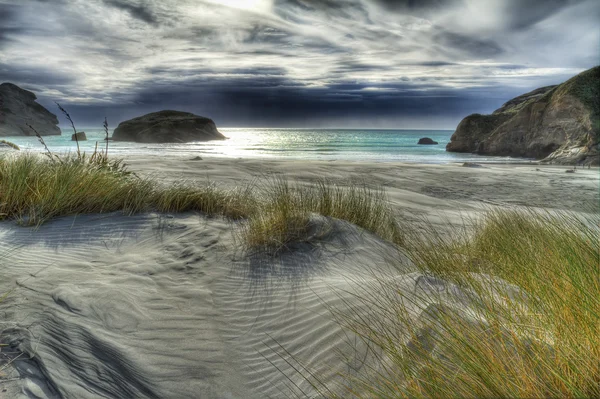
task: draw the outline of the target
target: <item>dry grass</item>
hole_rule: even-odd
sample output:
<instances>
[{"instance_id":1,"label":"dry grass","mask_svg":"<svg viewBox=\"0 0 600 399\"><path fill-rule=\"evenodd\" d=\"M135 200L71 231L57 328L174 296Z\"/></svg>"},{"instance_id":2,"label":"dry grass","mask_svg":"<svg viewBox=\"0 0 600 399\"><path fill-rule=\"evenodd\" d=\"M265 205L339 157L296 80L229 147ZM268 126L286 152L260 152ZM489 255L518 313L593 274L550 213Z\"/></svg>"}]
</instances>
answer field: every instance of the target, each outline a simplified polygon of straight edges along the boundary
<instances>
[{"instance_id":1,"label":"dry grass","mask_svg":"<svg viewBox=\"0 0 600 399\"><path fill-rule=\"evenodd\" d=\"M258 189L258 205L242 231L243 240L248 248L272 254L276 254L288 248L290 244L306 240L310 234L309 218L312 213L348 221L390 241L398 240L401 235L392 210L383 191L377 188L371 188L365 183L356 182L346 185L339 185L331 181L321 180L309 185L293 184L282 178L270 180Z\"/></svg>"},{"instance_id":2,"label":"dry grass","mask_svg":"<svg viewBox=\"0 0 600 399\"><path fill-rule=\"evenodd\" d=\"M27 225L39 225L55 217L67 215L121 211L126 214L141 212L158 211L171 212L198 211L213 215L223 215L235 218L246 216L247 209L250 203L241 191L218 190L212 185L194 187L182 184L164 187L151 180L137 177L126 169L125 165L119 161L111 161L101 156L87 158L84 153L80 156L53 156L45 159L35 154L22 154L18 156L6 156L0 159L0 219L13 219Z\"/></svg>"},{"instance_id":3,"label":"dry grass","mask_svg":"<svg viewBox=\"0 0 600 399\"><path fill-rule=\"evenodd\" d=\"M453 284L466 294L468 312L444 305L447 291L429 291L419 296L401 291L395 280L381 280L375 296L357 297L387 315L376 322L348 314L345 325L371 346L378 363L372 368L363 368L363 374L350 376L352 383L342 397L461 397L600 397L600 265L599 218L597 212L584 220L567 213L557 214L533 212L492 212L468 232L458 231L450 237L430 228L429 235L413 234L404 225L401 229L382 190L363 184L338 185L324 180L311 185L292 184L282 179L268 181L264 185L228 190L209 184L198 186L180 183L166 187L130 173L121 161L109 161L107 152L96 152L89 157L84 154L73 156L10 154L0 158L0 219L15 219L24 224L39 225L54 217L75 214L121 211L127 213L155 211L172 212L196 211L243 220L242 236L248 249L277 253L293 243L307 239L310 214L315 213L348 221L406 248L406 253L425 275Z\"/></svg>"},{"instance_id":4,"label":"dry grass","mask_svg":"<svg viewBox=\"0 0 600 399\"><path fill-rule=\"evenodd\" d=\"M0 144L6 145L14 149L15 150L20 150L19 146L11 142L4 140L0 140Z\"/></svg>"},{"instance_id":5,"label":"dry grass","mask_svg":"<svg viewBox=\"0 0 600 399\"><path fill-rule=\"evenodd\" d=\"M599 218L596 213L584 220L570 214L502 211L490 213L483 222L477 223L472 234L455 237L433 237L429 243L421 241L408 247L408 255L423 272L444 289L408 293L394 280L380 280L376 288L377 294L359 293L355 299L370 304L374 310L378 309L386 316L377 322L357 315L343 316L344 325L373 347L375 367L363 369L359 376L349 376L351 381L341 397L414 398L476 398L487 397L542 398L550 397L579 398L600 397L600 268ZM453 306L447 303L451 285L467 295L468 302Z\"/></svg>"}]
</instances>

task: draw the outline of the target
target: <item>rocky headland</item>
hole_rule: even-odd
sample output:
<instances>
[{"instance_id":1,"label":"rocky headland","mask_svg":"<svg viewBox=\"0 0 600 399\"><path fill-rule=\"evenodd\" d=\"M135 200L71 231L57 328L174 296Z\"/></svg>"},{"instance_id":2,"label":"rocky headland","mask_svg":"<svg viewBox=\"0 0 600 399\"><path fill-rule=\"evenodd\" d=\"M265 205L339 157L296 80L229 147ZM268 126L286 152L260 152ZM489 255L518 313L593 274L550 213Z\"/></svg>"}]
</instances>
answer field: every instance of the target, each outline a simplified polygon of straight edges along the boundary
<instances>
[{"instance_id":1,"label":"rocky headland","mask_svg":"<svg viewBox=\"0 0 600 399\"><path fill-rule=\"evenodd\" d=\"M510 100L490 115L473 114L468 116L461 121L446 148L449 152L464 152L485 155L510 156L532 158L558 164L576 164L599 165L600 109L600 66L586 71L559 85L540 88Z\"/></svg>"},{"instance_id":2,"label":"rocky headland","mask_svg":"<svg viewBox=\"0 0 600 399\"><path fill-rule=\"evenodd\" d=\"M31 136L36 134L26 125L30 125L41 135L60 135L61 131L58 126L59 121L56 116L50 112L36 101L37 97L34 93L23 89L11 83L2 83L0 86L0 137L11 136Z\"/></svg>"},{"instance_id":3,"label":"rocky headland","mask_svg":"<svg viewBox=\"0 0 600 399\"><path fill-rule=\"evenodd\" d=\"M115 141L128 141L144 143L169 143L198 141L221 140L226 139L217 129L215 123L211 119L190 113L170 110L166 110L148 114L120 123L113 133L112 139Z\"/></svg>"}]
</instances>

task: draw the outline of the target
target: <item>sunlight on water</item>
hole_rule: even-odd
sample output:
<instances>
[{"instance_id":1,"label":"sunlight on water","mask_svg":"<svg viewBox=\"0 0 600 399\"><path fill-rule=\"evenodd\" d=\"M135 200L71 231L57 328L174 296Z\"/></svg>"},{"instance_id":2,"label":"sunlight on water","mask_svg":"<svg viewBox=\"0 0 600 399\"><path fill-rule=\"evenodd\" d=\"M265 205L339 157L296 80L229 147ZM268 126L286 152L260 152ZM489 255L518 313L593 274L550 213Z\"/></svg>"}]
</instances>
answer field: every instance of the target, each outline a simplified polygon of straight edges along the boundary
<instances>
[{"instance_id":1,"label":"sunlight on water","mask_svg":"<svg viewBox=\"0 0 600 399\"><path fill-rule=\"evenodd\" d=\"M221 128L220 131L229 139L220 141L185 143L151 144L120 142L109 142L110 154L125 157L129 154L150 154L170 156L212 156L238 158L278 158L324 160L344 160L386 162L392 161L426 163L442 163L472 161L487 162L515 162L524 160L505 157L480 156L469 154L448 153L444 150L453 132L446 130L345 130L323 129L291 129ZM70 140L72 131L63 130L63 136L49 136L44 138L52 151L59 152L76 151L75 142ZM104 133L101 129L85 129L89 141L79 143L83 151L92 152L97 141L99 148L105 148ZM9 139L25 149L36 151L44 151L42 146L35 137L14 137ZM438 142L438 145L417 145L420 137L429 137Z\"/></svg>"}]
</instances>

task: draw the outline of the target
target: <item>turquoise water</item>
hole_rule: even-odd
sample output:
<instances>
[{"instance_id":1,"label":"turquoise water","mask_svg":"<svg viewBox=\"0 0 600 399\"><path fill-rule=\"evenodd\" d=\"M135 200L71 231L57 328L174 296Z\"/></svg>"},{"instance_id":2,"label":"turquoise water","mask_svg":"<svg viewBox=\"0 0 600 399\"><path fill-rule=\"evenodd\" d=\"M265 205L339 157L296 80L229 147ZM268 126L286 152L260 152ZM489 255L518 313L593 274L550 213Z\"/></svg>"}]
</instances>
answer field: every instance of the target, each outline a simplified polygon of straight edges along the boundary
<instances>
[{"instance_id":1,"label":"turquoise water","mask_svg":"<svg viewBox=\"0 0 600 399\"><path fill-rule=\"evenodd\" d=\"M214 141L198 143L150 144L115 142L109 142L111 154L125 157L129 154L155 154L169 156L212 156L242 158L277 158L327 160L345 160L386 162L445 163L471 161L478 162L514 162L523 160L505 157L493 157L468 154L448 153L444 149L454 131L448 130L375 130L321 129L221 128L219 130L229 139L222 141ZM72 131L63 130L63 136L48 136L44 138L51 150L55 152L76 151L75 143L70 140ZM79 143L85 151L92 151L97 141L99 148L105 146L103 130L98 129L85 129L89 141ZM35 137L14 137L6 139L14 142L23 148L35 151L44 151L42 146ZM416 145L420 137L429 137L440 143L437 145Z\"/></svg>"}]
</instances>

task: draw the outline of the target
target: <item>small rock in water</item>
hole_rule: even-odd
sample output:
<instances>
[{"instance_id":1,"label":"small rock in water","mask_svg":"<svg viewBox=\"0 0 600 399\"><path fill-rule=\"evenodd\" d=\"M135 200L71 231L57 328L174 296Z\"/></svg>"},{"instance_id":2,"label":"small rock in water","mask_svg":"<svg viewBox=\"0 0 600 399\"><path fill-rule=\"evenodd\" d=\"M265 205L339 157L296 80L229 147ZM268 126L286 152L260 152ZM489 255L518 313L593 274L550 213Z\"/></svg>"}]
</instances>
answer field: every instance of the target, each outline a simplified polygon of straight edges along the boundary
<instances>
[{"instance_id":1,"label":"small rock in water","mask_svg":"<svg viewBox=\"0 0 600 399\"><path fill-rule=\"evenodd\" d=\"M461 166L465 167L469 167L478 168L484 167L480 164L470 162L466 162Z\"/></svg>"},{"instance_id":2,"label":"small rock in water","mask_svg":"<svg viewBox=\"0 0 600 399\"><path fill-rule=\"evenodd\" d=\"M418 143L416 144L423 145L435 145L440 144L430 138L426 137L423 138L419 139Z\"/></svg>"},{"instance_id":3,"label":"small rock in water","mask_svg":"<svg viewBox=\"0 0 600 399\"><path fill-rule=\"evenodd\" d=\"M576 172L575 169L569 169L564 172L568 173L574 173Z\"/></svg>"},{"instance_id":4,"label":"small rock in water","mask_svg":"<svg viewBox=\"0 0 600 399\"><path fill-rule=\"evenodd\" d=\"M202 160L203 159L199 156L196 156L196 157L189 159L192 161Z\"/></svg>"},{"instance_id":5,"label":"small rock in water","mask_svg":"<svg viewBox=\"0 0 600 399\"><path fill-rule=\"evenodd\" d=\"M71 136L71 140L74 141L85 141L87 140L86 133L84 132L77 132Z\"/></svg>"}]
</instances>

